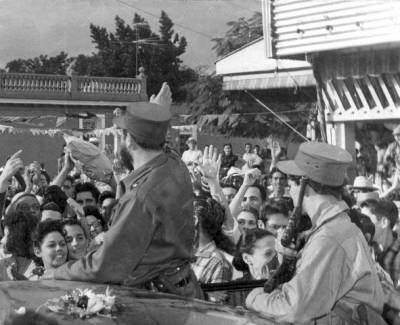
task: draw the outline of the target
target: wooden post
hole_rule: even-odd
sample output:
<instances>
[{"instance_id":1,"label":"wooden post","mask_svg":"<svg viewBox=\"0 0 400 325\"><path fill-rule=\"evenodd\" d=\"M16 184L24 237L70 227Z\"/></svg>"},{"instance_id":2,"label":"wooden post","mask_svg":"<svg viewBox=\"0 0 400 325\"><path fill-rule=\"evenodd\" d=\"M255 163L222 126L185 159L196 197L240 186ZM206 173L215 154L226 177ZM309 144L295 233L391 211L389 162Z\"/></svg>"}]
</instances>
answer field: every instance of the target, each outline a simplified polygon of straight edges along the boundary
<instances>
[{"instance_id":1,"label":"wooden post","mask_svg":"<svg viewBox=\"0 0 400 325\"><path fill-rule=\"evenodd\" d=\"M328 143L338 146L348 151L352 155L353 161L353 166L348 169L348 177L350 182L352 182L356 175L356 171L355 166L356 162L355 137L355 123L351 122L341 123L327 123L327 133Z\"/></svg>"}]
</instances>

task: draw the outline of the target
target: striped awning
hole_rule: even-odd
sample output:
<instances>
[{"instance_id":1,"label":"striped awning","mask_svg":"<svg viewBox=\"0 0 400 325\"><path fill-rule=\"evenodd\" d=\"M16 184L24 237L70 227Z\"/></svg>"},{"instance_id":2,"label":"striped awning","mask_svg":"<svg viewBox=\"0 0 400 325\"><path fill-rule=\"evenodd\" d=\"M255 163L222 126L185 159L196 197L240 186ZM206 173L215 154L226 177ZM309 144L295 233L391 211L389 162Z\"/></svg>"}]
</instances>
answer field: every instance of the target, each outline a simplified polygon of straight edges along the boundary
<instances>
[{"instance_id":1,"label":"striped awning","mask_svg":"<svg viewBox=\"0 0 400 325\"><path fill-rule=\"evenodd\" d=\"M247 74L231 76L223 76L223 90L234 90L267 89L289 88L304 87L309 87L316 86L316 82L311 69L306 70L287 72L284 71L275 73L253 74Z\"/></svg>"}]
</instances>

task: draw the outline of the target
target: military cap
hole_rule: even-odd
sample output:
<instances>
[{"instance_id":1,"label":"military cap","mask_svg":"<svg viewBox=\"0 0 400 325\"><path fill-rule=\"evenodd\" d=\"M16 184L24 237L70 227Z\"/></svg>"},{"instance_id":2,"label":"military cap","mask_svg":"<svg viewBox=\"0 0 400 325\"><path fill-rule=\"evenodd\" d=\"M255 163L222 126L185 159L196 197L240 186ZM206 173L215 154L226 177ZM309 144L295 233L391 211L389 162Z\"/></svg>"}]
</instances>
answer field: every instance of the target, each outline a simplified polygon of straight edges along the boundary
<instances>
[{"instance_id":1,"label":"military cap","mask_svg":"<svg viewBox=\"0 0 400 325\"><path fill-rule=\"evenodd\" d=\"M135 102L128 105L125 112L114 118L113 123L122 129L133 135L138 141L158 145L165 142L171 116L169 108L154 103L146 102Z\"/></svg>"},{"instance_id":2,"label":"military cap","mask_svg":"<svg viewBox=\"0 0 400 325\"><path fill-rule=\"evenodd\" d=\"M398 125L398 126L394 128L392 133L394 134L392 135L399 135L400 133L400 125Z\"/></svg>"},{"instance_id":3,"label":"military cap","mask_svg":"<svg viewBox=\"0 0 400 325\"><path fill-rule=\"evenodd\" d=\"M309 142L305 143L302 143L299 148L294 160L282 161L277 163L277 168L288 175L301 176L305 176L318 183L330 186L338 186L343 185L345 177L346 169L352 161L352 157L349 152L339 147L325 143L315 142Z\"/></svg>"}]
</instances>

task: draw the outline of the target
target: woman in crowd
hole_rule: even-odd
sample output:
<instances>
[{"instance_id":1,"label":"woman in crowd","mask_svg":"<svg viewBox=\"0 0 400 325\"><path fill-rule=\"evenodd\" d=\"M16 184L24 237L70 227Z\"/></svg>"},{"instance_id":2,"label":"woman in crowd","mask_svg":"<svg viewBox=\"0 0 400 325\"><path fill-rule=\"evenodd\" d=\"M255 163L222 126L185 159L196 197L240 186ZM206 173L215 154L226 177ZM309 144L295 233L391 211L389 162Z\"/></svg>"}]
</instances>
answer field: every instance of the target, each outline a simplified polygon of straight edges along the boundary
<instances>
[{"instance_id":1,"label":"woman in crowd","mask_svg":"<svg viewBox=\"0 0 400 325\"><path fill-rule=\"evenodd\" d=\"M1 241L5 254L9 254L9 256L0 260L0 281L6 281L28 279L32 276L33 264L32 262L34 257L31 236L37 224L38 220L27 215L19 211L20 212L7 213L4 219L3 228L4 235Z\"/></svg>"},{"instance_id":2,"label":"woman in crowd","mask_svg":"<svg viewBox=\"0 0 400 325\"><path fill-rule=\"evenodd\" d=\"M247 205L242 208L242 209L238 216L237 215L237 220L241 234L243 235L246 230L257 228L257 224L259 215L257 210Z\"/></svg>"},{"instance_id":3,"label":"woman in crowd","mask_svg":"<svg viewBox=\"0 0 400 325\"><path fill-rule=\"evenodd\" d=\"M100 245L103 241L104 232L106 231L106 224L97 207L89 206L85 206L84 209L85 219L90 232L91 247L95 247Z\"/></svg>"},{"instance_id":4,"label":"woman in crowd","mask_svg":"<svg viewBox=\"0 0 400 325\"><path fill-rule=\"evenodd\" d=\"M41 217L40 204L38 200L35 195L28 193L20 192L13 197L9 205L6 210L6 214L9 213L21 212L37 220L37 223Z\"/></svg>"},{"instance_id":5,"label":"woman in crowd","mask_svg":"<svg viewBox=\"0 0 400 325\"><path fill-rule=\"evenodd\" d=\"M71 218L63 221L62 225L63 233L67 244L68 252L68 260L75 260L80 258L84 256L87 252L89 245L90 241L88 236L80 222L75 219Z\"/></svg>"},{"instance_id":6,"label":"woman in crowd","mask_svg":"<svg viewBox=\"0 0 400 325\"><path fill-rule=\"evenodd\" d=\"M34 253L40 260L41 265L36 268L35 273L40 278L44 271L54 269L60 266L66 262L68 253L67 245L63 233L62 223L57 220L46 220L38 224L32 236L33 241Z\"/></svg>"},{"instance_id":7,"label":"woman in crowd","mask_svg":"<svg viewBox=\"0 0 400 325\"><path fill-rule=\"evenodd\" d=\"M244 272L243 280L252 280L265 279L269 278L271 271L277 270L278 262L277 253L275 249L275 236L270 232L263 229L251 229L246 231L238 245L233 261L233 266L238 270Z\"/></svg>"},{"instance_id":8,"label":"woman in crowd","mask_svg":"<svg viewBox=\"0 0 400 325\"><path fill-rule=\"evenodd\" d=\"M223 254L222 250L231 250L233 245L222 233L222 227L225 217L225 211L221 204L209 197L203 197L201 198L196 198L194 202L194 215L197 222L198 233L198 246L195 255L197 260L192 264L192 268L197 278L200 283L217 283L230 281L232 277L232 267Z\"/></svg>"}]
</instances>

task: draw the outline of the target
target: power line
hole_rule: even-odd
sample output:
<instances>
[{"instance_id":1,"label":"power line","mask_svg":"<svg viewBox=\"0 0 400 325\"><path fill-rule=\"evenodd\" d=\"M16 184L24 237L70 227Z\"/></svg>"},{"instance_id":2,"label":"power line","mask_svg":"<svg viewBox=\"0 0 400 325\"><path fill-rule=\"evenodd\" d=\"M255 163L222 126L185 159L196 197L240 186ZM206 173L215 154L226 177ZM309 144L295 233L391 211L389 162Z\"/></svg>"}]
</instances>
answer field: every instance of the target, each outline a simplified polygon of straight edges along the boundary
<instances>
[{"instance_id":1,"label":"power line","mask_svg":"<svg viewBox=\"0 0 400 325\"><path fill-rule=\"evenodd\" d=\"M205 37L210 40L212 40L214 37L207 34L193 29L193 28L177 23L174 22L174 25L178 26L186 30L199 35ZM126 2L121 0L117 0L117 2L136 10L144 13L150 16L159 20L159 17L156 15L150 12L134 6Z\"/></svg>"}]
</instances>

